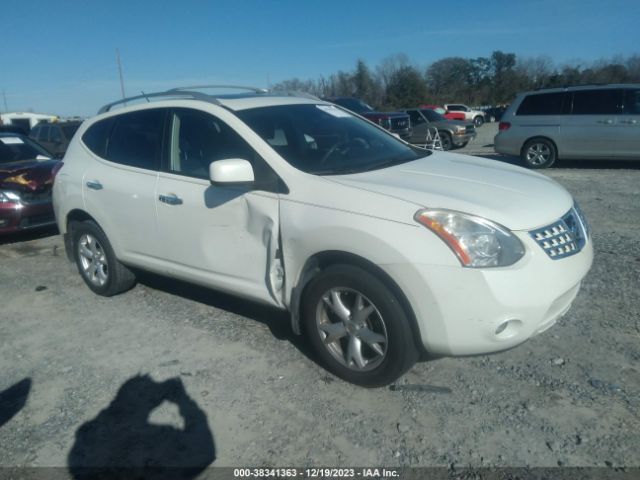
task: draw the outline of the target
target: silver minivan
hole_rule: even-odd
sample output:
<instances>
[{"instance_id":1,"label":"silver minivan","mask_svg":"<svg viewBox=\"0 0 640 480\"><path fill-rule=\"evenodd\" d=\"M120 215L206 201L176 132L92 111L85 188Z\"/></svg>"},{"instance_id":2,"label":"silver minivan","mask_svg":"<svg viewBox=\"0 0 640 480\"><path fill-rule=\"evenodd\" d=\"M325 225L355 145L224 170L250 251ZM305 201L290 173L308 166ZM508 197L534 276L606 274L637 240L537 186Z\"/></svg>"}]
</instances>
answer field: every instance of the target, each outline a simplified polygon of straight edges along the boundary
<instances>
[{"instance_id":1,"label":"silver minivan","mask_svg":"<svg viewBox=\"0 0 640 480\"><path fill-rule=\"evenodd\" d=\"M499 125L499 131L494 140L495 152L519 156L529 168L545 168L550 166L558 159L640 159L640 84L611 84L607 85L590 85L539 90L519 94L503 116Z\"/></svg>"}]
</instances>

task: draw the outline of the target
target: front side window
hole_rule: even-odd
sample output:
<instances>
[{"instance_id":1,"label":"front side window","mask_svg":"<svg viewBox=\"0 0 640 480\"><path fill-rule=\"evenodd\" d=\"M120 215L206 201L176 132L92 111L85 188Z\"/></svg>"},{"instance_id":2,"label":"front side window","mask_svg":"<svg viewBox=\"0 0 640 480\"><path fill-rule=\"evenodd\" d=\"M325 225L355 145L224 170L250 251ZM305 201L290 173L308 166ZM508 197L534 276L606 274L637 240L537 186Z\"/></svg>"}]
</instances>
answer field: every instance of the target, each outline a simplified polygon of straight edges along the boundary
<instances>
[{"instance_id":1,"label":"front side window","mask_svg":"<svg viewBox=\"0 0 640 480\"><path fill-rule=\"evenodd\" d=\"M516 115L558 115L563 113L563 108L566 97L566 92L555 92L553 93L545 93L528 95L523 100L517 110Z\"/></svg>"},{"instance_id":2,"label":"front side window","mask_svg":"<svg viewBox=\"0 0 640 480\"><path fill-rule=\"evenodd\" d=\"M429 121L432 122L448 120L444 117L439 113L433 110L427 109L422 109L421 112L424 117Z\"/></svg>"},{"instance_id":3,"label":"front side window","mask_svg":"<svg viewBox=\"0 0 640 480\"><path fill-rule=\"evenodd\" d=\"M209 179L209 164L217 160L239 158L252 161L254 154L250 146L228 125L212 115L202 111L186 109L177 109L172 112L171 131L171 143L169 159L169 171L175 173L198 178Z\"/></svg>"},{"instance_id":4,"label":"front side window","mask_svg":"<svg viewBox=\"0 0 640 480\"><path fill-rule=\"evenodd\" d=\"M573 92L573 104L572 113L579 115L591 115L616 114L620 112L619 108L622 102L622 96L623 90L619 89L601 89L597 90L581 90Z\"/></svg>"},{"instance_id":5,"label":"front side window","mask_svg":"<svg viewBox=\"0 0 640 480\"><path fill-rule=\"evenodd\" d=\"M625 90L625 97L624 108L623 112L626 114L631 114L640 115L640 88L635 90Z\"/></svg>"},{"instance_id":6,"label":"front side window","mask_svg":"<svg viewBox=\"0 0 640 480\"><path fill-rule=\"evenodd\" d=\"M411 110L407 112L410 118L412 126L413 125L417 125L426 121L424 119L418 111L414 110Z\"/></svg>"},{"instance_id":7,"label":"front side window","mask_svg":"<svg viewBox=\"0 0 640 480\"><path fill-rule=\"evenodd\" d=\"M307 173L322 175L343 174L374 170L407 162L429 155L429 152L409 146L375 126L335 106L320 104L296 104L255 108L238 111L237 115L291 165Z\"/></svg>"},{"instance_id":8,"label":"front side window","mask_svg":"<svg viewBox=\"0 0 640 480\"><path fill-rule=\"evenodd\" d=\"M450 111L459 111L463 112L467 111L467 108L461 105L449 105L447 109Z\"/></svg>"},{"instance_id":9,"label":"front side window","mask_svg":"<svg viewBox=\"0 0 640 480\"><path fill-rule=\"evenodd\" d=\"M113 162L125 165L152 170L159 169L161 155L164 121L166 113L165 109L151 109L127 113L117 116L107 143L105 158Z\"/></svg>"}]
</instances>

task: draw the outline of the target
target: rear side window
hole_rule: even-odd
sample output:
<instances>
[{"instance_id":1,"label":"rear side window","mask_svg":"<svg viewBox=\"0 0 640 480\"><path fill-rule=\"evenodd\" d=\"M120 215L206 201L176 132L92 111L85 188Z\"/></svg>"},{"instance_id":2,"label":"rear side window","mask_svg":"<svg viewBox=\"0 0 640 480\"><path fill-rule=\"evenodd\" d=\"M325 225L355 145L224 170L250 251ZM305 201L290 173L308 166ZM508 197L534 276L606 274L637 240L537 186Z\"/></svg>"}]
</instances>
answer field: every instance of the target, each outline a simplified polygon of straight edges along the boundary
<instances>
[{"instance_id":1,"label":"rear side window","mask_svg":"<svg viewBox=\"0 0 640 480\"><path fill-rule=\"evenodd\" d=\"M573 104L572 113L579 115L590 115L615 114L619 113L622 102L622 96L623 90L619 89L601 89L599 90L582 90L573 92Z\"/></svg>"},{"instance_id":2,"label":"rear side window","mask_svg":"<svg viewBox=\"0 0 640 480\"><path fill-rule=\"evenodd\" d=\"M517 110L516 115L558 115L563 113L563 107L566 96L566 92L557 92L553 93L548 93L534 94L526 96L520 105Z\"/></svg>"},{"instance_id":3,"label":"rear side window","mask_svg":"<svg viewBox=\"0 0 640 480\"><path fill-rule=\"evenodd\" d=\"M128 113L117 116L107 143L105 158L115 163L152 170L159 170L164 124L166 113L165 109L153 109Z\"/></svg>"},{"instance_id":4,"label":"rear side window","mask_svg":"<svg viewBox=\"0 0 640 480\"><path fill-rule=\"evenodd\" d=\"M41 141L47 142L48 140L49 135L50 127L49 125L42 125L40 128L38 135L38 140Z\"/></svg>"},{"instance_id":5,"label":"rear side window","mask_svg":"<svg viewBox=\"0 0 640 480\"><path fill-rule=\"evenodd\" d=\"M51 127L50 134L50 141L53 142L61 142L62 140L60 129L57 127Z\"/></svg>"}]
</instances>

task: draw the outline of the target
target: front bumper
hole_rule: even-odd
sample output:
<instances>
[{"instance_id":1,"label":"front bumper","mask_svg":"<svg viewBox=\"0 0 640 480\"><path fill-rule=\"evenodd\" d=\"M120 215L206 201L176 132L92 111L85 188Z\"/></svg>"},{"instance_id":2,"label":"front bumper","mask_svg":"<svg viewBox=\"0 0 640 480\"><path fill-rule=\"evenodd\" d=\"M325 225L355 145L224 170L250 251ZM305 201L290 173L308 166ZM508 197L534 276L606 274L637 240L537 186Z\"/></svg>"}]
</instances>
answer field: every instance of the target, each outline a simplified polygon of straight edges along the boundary
<instances>
[{"instance_id":1,"label":"front bumper","mask_svg":"<svg viewBox=\"0 0 640 480\"><path fill-rule=\"evenodd\" d=\"M467 143L476 138L477 134L476 132L471 132L473 133L464 133L460 134L454 133L452 136L452 143L456 146L466 145Z\"/></svg>"},{"instance_id":2,"label":"front bumper","mask_svg":"<svg viewBox=\"0 0 640 480\"><path fill-rule=\"evenodd\" d=\"M579 290L581 282L591 266L593 258L592 244L590 239L579 254L553 261L525 232L518 235L527 248L527 255L513 266L500 268L474 269L452 266L398 264L382 266L396 280L410 302L416 316L422 341L427 351L441 355L462 355L483 354L507 349L519 344L551 327L570 307ZM508 326L500 332L499 327L509 320Z\"/></svg>"},{"instance_id":3,"label":"front bumper","mask_svg":"<svg viewBox=\"0 0 640 480\"><path fill-rule=\"evenodd\" d=\"M23 231L43 227L50 226L55 224L55 219L53 211L52 202L47 202L30 204L16 203L0 203L0 234L5 234Z\"/></svg>"}]
</instances>

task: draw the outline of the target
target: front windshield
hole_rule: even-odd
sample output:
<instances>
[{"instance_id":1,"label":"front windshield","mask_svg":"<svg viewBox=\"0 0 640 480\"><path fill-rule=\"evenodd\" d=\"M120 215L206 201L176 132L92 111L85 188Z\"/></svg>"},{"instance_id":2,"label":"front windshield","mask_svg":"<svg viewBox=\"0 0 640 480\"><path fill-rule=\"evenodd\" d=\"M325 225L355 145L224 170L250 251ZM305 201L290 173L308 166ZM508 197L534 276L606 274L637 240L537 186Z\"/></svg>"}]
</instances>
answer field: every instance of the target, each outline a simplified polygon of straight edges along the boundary
<instances>
[{"instance_id":1,"label":"front windshield","mask_svg":"<svg viewBox=\"0 0 640 480\"><path fill-rule=\"evenodd\" d=\"M430 122L446 120L442 115L433 110L426 109L422 109L421 112Z\"/></svg>"},{"instance_id":2,"label":"front windshield","mask_svg":"<svg viewBox=\"0 0 640 480\"><path fill-rule=\"evenodd\" d=\"M51 158L51 155L45 150L24 137L14 136L0 136L0 163L7 163L26 160L47 160Z\"/></svg>"},{"instance_id":3,"label":"front windshield","mask_svg":"<svg viewBox=\"0 0 640 480\"><path fill-rule=\"evenodd\" d=\"M326 175L354 173L378 169L414 160L428 155L429 152L411 147L375 126L335 106L328 105L298 104L256 108L239 111L237 115L289 163L300 170L311 174Z\"/></svg>"}]
</instances>

